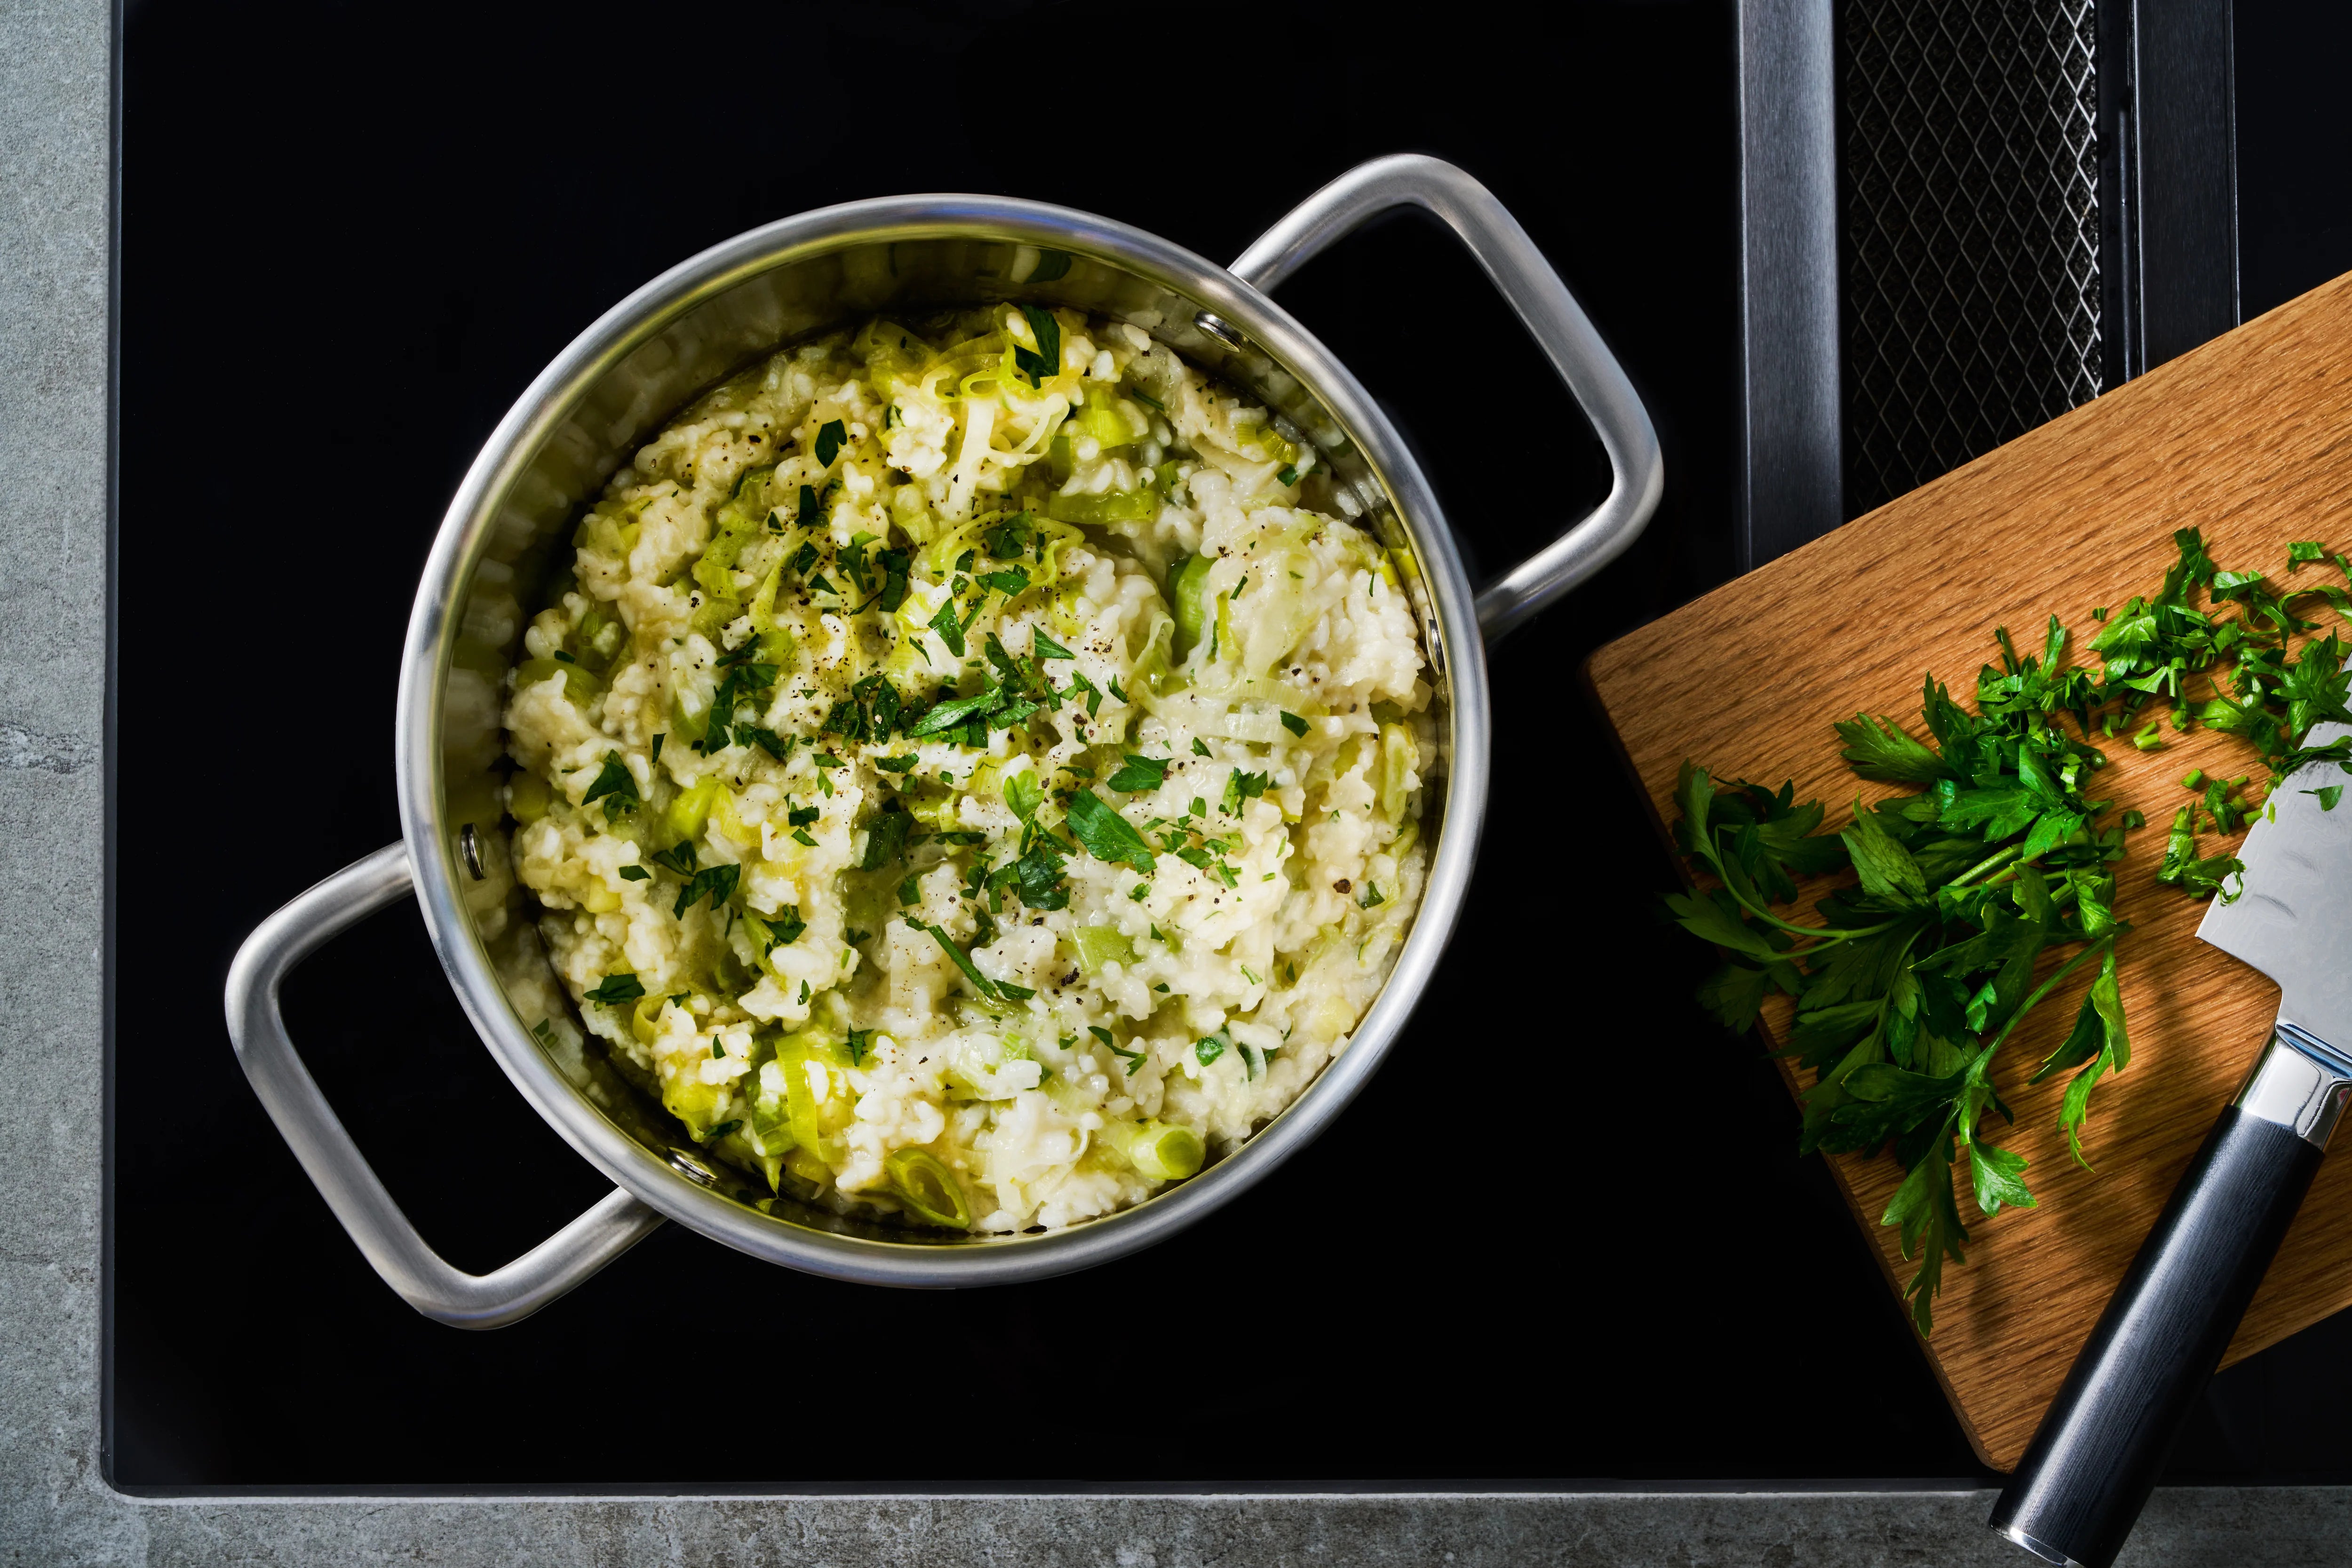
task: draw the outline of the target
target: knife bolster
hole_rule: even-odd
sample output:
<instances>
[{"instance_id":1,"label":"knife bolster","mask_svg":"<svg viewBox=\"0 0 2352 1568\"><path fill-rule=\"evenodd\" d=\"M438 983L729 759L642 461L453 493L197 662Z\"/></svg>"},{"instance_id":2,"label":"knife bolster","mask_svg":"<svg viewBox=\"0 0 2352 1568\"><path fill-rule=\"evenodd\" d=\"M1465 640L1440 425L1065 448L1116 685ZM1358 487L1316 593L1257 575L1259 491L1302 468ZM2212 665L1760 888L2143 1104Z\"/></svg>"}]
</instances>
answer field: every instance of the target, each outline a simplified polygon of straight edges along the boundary
<instances>
[{"instance_id":1,"label":"knife bolster","mask_svg":"<svg viewBox=\"0 0 2352 1568\"><path fill-rule=\"evenodd\" d=\"M2352 1058L2283 1016L2275 1025L2273 1035L2232 1103L2243 1113L2288 1129L2314 1147L2324 1152L2352 1093Z\"/></svg>"}]
</instances>

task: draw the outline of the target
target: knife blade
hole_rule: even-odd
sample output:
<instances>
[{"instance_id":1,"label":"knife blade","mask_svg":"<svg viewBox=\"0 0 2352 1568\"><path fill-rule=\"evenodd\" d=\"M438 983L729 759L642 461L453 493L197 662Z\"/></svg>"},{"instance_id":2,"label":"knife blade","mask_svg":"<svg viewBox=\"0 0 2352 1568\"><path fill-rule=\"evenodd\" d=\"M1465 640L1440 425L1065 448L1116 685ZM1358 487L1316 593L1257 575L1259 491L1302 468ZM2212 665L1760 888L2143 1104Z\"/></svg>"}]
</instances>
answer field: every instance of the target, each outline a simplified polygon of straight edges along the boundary
<instances>
[{"instance_id":1,"label":"knife blade","mask_svg":"<svg viewBox=\"0 0 2352 1568\"><path fill-rule=\"evenodd\" d=\"M2300 769L2270 795L2267 813L2252 826L2239 856L2247 867L2234 901L2214 899L2199 929L2200 938L2242 960L2282 985L2280 1016L2340 1052L2352 1053L2352 802L2327 807L2322 790L2352 783L2336 764L2317 762ZM2352 724L2314 724L2303 743L2307 749L2352 734Z\"/></svg>"},{"instance_id":2,"label":"knife blade","mask_svg":"<svg viewBox=\"0 0 2352 1568\"><path fill-rule=\"evenodd\" d=\"M2217 1365L2302 1201L2352 1089L2352 804L2331 793L2352 770L2324 760L2307 763L2273 788L2239 854L2246 868L2231 900L2213 900L2198 934L2281 984L2281 1010L2252 1071L2189 1165L2074 1363L1989 1521L1992 1528L2048 1563L2107 1568L2130 1531L2179 1429ZM2352 724L2315 724L2303 740L2307 750L2352 734Z\"/></svg>"}]
</instances>

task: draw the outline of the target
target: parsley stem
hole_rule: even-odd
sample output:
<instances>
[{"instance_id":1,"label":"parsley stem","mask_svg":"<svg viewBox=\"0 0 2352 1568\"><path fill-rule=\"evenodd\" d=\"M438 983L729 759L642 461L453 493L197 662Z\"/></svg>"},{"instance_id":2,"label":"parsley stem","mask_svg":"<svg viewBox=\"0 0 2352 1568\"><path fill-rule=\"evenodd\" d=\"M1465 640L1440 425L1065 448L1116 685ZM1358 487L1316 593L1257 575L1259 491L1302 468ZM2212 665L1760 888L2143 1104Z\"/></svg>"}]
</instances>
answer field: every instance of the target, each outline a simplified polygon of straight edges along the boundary
<instances>
[{"instance_id":1,"label":"parsley stem","mask_svg":"<svg viewBox=\"0 0 2352 1568\"><path fill-rule=\"evenodd\" d=\"M1894 928L1899 921L1892 921L1866 928L1837 928L1801 925L1783 920L1752 902L1727 879L1724 885L1742 909L1789 933L1827 943L1876 934ZM1803 955L1796 952L1780 955L1786 959Z\"/></svg>"},{"instance_id":2,"label":"parsley stem","mask_svg":"<svg viewBox=\"0 0 2352 1568\"><path fill-rule=\"evenodd\" d=\"M1988 871L2018 854L2022 847L2021 842L1998 851L1950 880L1946 886L1955 888L1969 886L1979 875Z\"/></svg>"},{"instance_id":3,"label":"parsley stem","mask_svg":"<svg viewBox=\"0 0 2352 1568\"><path fill-rule=\"evenodd\" d=\"M2110 932L2093 942L2057 969L2021 1004L1991 1042L1984 1047L1968 1070L1972 1080L1981 1082L1985 1067L2023 1017L2042 1000L2084 963L2114 946L2115 935Z\"/></svg>"}]
</instances>

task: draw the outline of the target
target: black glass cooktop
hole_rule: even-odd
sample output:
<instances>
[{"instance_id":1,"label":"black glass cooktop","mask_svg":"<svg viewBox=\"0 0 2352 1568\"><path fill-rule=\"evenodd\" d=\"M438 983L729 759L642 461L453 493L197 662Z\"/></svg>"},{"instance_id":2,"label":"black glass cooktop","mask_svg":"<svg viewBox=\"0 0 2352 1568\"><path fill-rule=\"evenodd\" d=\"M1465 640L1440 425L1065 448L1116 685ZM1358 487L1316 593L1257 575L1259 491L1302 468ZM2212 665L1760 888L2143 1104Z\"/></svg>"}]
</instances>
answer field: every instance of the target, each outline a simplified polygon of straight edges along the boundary
<instances>
[{"instance_id":1,"label":"black glass cooktop","mask_svg":"<svg viewBox=\"0 0 2352 1568\"><path fill-rule=\"evenodd\" d=\"M1738 412L1733 32L1727 2L1477 7L1404 29L1355 9L1271 0L1190 30L1159 14L1078 5L773 5L721 13L268 5L140 2L123 32L108 1445L110 1479L126 1488L1522 1484L1561 1480L1974 1476L1977 1467L1822 1166L1793 1157L1795 1118L1773 1070L1686 1000L1706 960L1651 913L1671 872L1572 674L1586 651L1731 574ZM390 746L398 641L426 543L471 453L537 369L603 310L660 268L765 219L856 196L956 188L1032 196L1100 211L1223 259L1318 184L1362 158L1403 148L1447 156L1490 184L1559 266L1649 401L1668 461L1667 498L1639 547L1495 653L1496 784L1480 875L1446 963L1387 1068L1330 1133L1231 1208L1160 1248L1087 1274L1019 1288L922 1295L822 1282L753 1261L673 1226L522 1325L469 1335L417 1317L374 1279L246 1088L220 1022L221 979L243 933L293 892L395 837ZM405 905L350 932L289 984L285 1012L314 1072L397 1198L452 1262L484 1270L534 1244L607 1188L523 1103L472 1037ZM1408 428L1475 560L1508 563L1599 493L1604 470L1571 405L1475 268L1439 230L1402 218L1353 237L1282 291ZM1462 1129L1512 1110L1500 1149ZM2259 1468L2217 1436L2211 1468ZM1538 1119L1502 1085L1546 1084Z\"/></svg>"}]
</instances>

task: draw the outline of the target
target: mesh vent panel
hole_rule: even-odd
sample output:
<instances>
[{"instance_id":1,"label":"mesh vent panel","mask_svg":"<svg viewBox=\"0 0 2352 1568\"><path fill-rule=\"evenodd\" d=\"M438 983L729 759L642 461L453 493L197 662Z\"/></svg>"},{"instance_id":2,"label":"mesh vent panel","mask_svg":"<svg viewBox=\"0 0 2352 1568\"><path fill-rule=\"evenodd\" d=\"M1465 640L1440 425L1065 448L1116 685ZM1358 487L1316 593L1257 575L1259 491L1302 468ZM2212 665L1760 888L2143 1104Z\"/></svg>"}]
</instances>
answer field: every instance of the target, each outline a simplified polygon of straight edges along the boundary
<instances>
[{"instance_id":1,"label":"mesh vent panel","mask_svg":"<svg viewBox=\"0 0 2352 1568\"><path fill-rule=\"evenodd\" d=\"M1851 515L1871 509L2096 395L2102 384L2095 0L1843 0L1839 25L1846 505Z\"/></svg>"}]
</instances>

